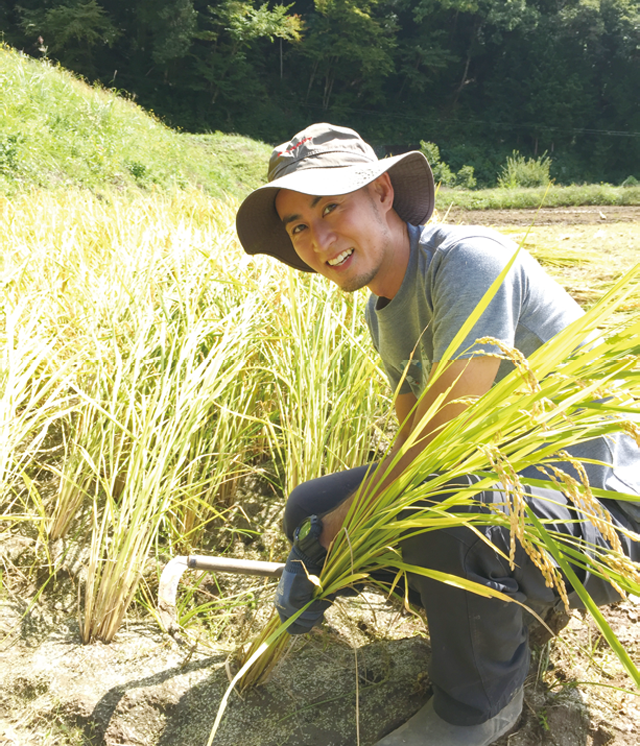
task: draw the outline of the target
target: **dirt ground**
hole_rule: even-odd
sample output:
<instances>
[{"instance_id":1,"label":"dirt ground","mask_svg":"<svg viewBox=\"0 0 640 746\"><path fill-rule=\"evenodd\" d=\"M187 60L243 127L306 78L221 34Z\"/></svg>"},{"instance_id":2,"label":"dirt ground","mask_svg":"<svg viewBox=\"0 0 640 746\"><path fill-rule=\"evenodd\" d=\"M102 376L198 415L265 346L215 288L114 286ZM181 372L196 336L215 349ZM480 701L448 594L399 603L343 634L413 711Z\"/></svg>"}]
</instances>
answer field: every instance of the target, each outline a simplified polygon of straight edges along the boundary
<instances>
[{"instance_id":1,"label":"dirt ground","mask_svg":"<svg viewBox=\"0 0 640 746\"><path fill-rule=\"evenodd\" d=\"M76 618L76 578L62 571L53 586L35 605L27 594L6 593L0 604L0 745L11 746L205 746L229 680L228 658L234 646L231 639L208 644L200 626L191 627L179 644L161 631L153 619L131 619L110 644L81 645ZM309 635L296 639L267 684L240 697L234 693L212 746L371 746L413 714L432 694L427 671L431 654L424 618L412 615L371 588L357 597L339 599L326 614L326 624ZM496 743L502 746L636 746L640 721L640 702L631 682L591 621L575 611L560 636L541 646L533 646L531 670L525 686L525 711L513 732ZM640 662L640 599L629 599L605 611L607 619L633 659ZM217 577L226 593L245 584L254 587L257 613L244 607L231 625L238 632L250 621L259 624L269 615L274 584L266 581ZM7 542L19 566L33 561L34 541ZM238 546L236 553L252 557L251 548Z\"/></svg>"},{"instance_id":2,"label":"dirt ground","mask_svg":"<svg viewBox=\"0 0 640 746\"><path fill-rule=\"evenodd\" d=\"M18 536L0 532L0 746L205 746L228 681L228 657L241 630L261 622L270 607L274 583L232 578L219 580L227 589L245 584L254 589L254 603L239 610L224 635L211 644L204 634L206 619L192 627L182 645L163 633L151 614L130 619L111 644L81 645L76 617L78 573L72 568L63 568L39 599L33 594L38 585L32 571L38 556L37 537ZM234 693L212 746L368 746L405 721L431 694L427 671L430 654L429 636L423 619L386 600L380 593L370 589L356 598L339 599L328 612L325 626L294 643L266 685L241 697ZM636 688L591 621L575 610L568 625L558 637L533 649L522 717L513 732L499 741L498 746L634 746L640 741L640 699ZM448 214L447 221L491 225L519 237L535 221L525 244L584 301L597 296L599 284L637 260L640 207L614 208L593 207L534 211L490 211ZM605 610L605 616L635 663L640 665L640 598L631 598ZM281 504L272 496L259 510L246 511L256 529L274 529ZM252 557L253 547L239 544L238 551Z\"/></svg>"}]
</instances>

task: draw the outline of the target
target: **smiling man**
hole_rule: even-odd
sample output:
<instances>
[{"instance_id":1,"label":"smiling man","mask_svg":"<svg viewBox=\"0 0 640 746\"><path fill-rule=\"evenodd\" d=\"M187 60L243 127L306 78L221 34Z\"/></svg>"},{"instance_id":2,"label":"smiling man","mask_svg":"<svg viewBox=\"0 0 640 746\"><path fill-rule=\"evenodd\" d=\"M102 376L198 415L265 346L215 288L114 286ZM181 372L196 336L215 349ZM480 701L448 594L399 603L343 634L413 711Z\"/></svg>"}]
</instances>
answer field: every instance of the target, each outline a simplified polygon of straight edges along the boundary
<instances>
[{"instance_id":1,"label":"smiling man","mask_svg":"<svg viewBox=\"0 0 640 746\"><path fill-rule=\"evenodd\" d=\"M421 153L412 152L383 160L351 129L316 123L272 152L268 184L249 195L237 213L237 232L247 253L266 253L299 270L320 273L346 292L368 287L367 323L395 395L394 405L401 431L394 447L399 448L441 394L444 403L420 431L419 443L408 449L380 487L397 477L429 444L437 431L466 407L460 400L481 396L510 369L497 346L474 340L489 336L528 355L583 313L577 305L526 252L521 251L491 303L438 379L427 388L450 342L517 249L502 235L486 229L427 224L434 207L434 183L429 165ZM435 696L404 725L378 742L377 746L488 746L516 725L523 706L523 685L529 662L527 632L521 605L482 597L415 575L410 582L426 611L433 654L429 672ZM299 485L287 499L283 526L293 546L276 593L276 606L283 621L311 600L314 588L306 574L319 574L329 545L340 529L359 484L374 477L366 465ZM471 529L441 529L401 542L406 562L456 575L490 586L544 614L559 600L521 546L517 549L515 569ZM626 436L608 439L598 438L574 448L572 454L582 461L592 487L639 495L640 456L637 446ZM559 491L531 488L527 501L533 511L575 541L607 545L596 526L575 520L575 512ZM640 529L640 502L605 501L625 553L638 562L640 546L632 534ZM290 633L304 633L320 622L328 602L316 602L289 627ZM599 577L581 577L596 603L605 604L620 599L616 591ZM510 537L506 529L489 525L479 529L493 545L509 554ZM502 503L500 493L486 490L477 497L479 503Z\"/></svg>"}]
</instances>

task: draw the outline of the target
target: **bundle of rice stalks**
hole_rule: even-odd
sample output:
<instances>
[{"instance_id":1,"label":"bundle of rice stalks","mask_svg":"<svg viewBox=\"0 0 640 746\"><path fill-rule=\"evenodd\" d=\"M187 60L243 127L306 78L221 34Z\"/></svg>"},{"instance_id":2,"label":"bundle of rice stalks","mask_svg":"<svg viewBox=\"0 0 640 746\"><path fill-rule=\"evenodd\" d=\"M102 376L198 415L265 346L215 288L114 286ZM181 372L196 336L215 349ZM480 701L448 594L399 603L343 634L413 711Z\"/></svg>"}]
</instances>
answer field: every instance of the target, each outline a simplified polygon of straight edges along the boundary
<instances>
[{"instance_id":1,"label":"bundle of rice stalks","mask_svg":"<svg viewBox=\"0 0 640 746\"><path fill-rule=\"evenodd\" d=\"M503 349L503 355L513 360L514 370L438 432L427 448L390 484L380 491L376 485L384 482L385 473L363 485L361 494L353 502L341 533L336 537L321 575L318 597L323 598L369 577L376 569L389 568L435 578L484 595L499 595L483 586L404 563L398 547L401 539L452 525L503 525L510 529L512 562L518 541L566 602L566 590L556 564L563 571L633 679L640 685L640 675L582 586L571 566L583 568L612 582L624 592L640 593L640 568L622 554L619 540L600 499L638 501L637 495L624 495L590 487L584 468L567 453L568 448L598 437L613 437L624 432L640 443L640 431L636 423L640 410L640 379L637 362L640 349L640 321L614 330L606 339L591 340L598 327L627 297L638 290L638 266L616 284L596 306L525 360L516 350ZM524 500L526 484L561 490L572 502L581 519L592 522L611 543L610 551L575 546L535 517ZM385 470L387 474L417 440L422 429L442 404L437 400ZM474 496L497 485L504 500L491 506L490 512L473 512ZM455 350L483 309L479 307L449 347ZM449 484L469 474L478 479L452 495ZM532 465L542 472L541 479L525 478L520 474ZM570 474L578 471L580 481Z\"/></svg>"},{"instance_id":2,"label":"bundle of rice stalks","mask_svg":"<svg viewBox=\"0 0 640 746\"><path fill-rule=\"evenodd\" d=\"M558 568L562 570L632 678L640 686L640 673L579 581L573 568L584 568L616 585L622 591L640 595L640 567L622 554L619 540L600 499L638 501L637 495L627 495L591 488L585 470L565 449L595 438L628 434L640 444L640 431L636 423L640 412L640 373L637 366L640 349L640 321L615 329L605 338L594 339L598 330L617 307L639 290L640 264L620 280L590 311L525 359L518 351L502 346L502 355L513 362L513 371L441 429L423 452L394 480L384 487L385 477L415 443L423 427L442 405L444 394L434 402L412 434L376 478L364 482L351 506L341 531L334 540L318 582L317 599L328 598L346 588L361 584L381 569L395 569L398 577L406 572L420 574L487 596L507 599L498 592L461 578L404 563L399 542L413 535L452 526L502 525L510 529L512 562L517 541L521 543L548 581L567 602L567 592ZM579 517L595 524L612 545L610 550L580 547L544 524L529 509L524 498L526 484L561 490L572 502ZM232 685L249 686L260 682L271 669L284 648L285 630L297 615L284 625L273 619L251 647ZM440 369L444 369L451 353L467 335L503 279L499 278L453 341ZM490 511L473 511L475 495L498 485L503 501L490 506ZM453 494L448 484L468 474L477 478ZM521 477L521 472L532 465L541 470L541 479ZM211 744L226 702L224 698L210 739ZM577 470L582 479L578 480L569 472Z\"/></svg>"}]
</instances>

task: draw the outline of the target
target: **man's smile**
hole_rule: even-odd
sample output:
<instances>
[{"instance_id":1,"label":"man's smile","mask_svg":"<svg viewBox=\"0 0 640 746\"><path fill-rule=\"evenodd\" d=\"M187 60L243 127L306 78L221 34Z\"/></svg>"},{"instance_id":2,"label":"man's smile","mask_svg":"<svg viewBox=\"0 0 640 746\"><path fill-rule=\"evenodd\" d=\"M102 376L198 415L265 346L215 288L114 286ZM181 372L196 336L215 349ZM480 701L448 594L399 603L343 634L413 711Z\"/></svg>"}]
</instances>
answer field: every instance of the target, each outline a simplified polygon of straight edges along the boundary
<instances>
[{"instance_id":1,"label":"man's smile","mask_svg":"<svg viewBox=\"0 0 640 746\"><path fill-rule=\"evenodd\" d=\"M328 264L333 267L342 265L353 253L355 249L351 248L344 251L336 257L327 261Z\"/></svg>"}]
</instances>

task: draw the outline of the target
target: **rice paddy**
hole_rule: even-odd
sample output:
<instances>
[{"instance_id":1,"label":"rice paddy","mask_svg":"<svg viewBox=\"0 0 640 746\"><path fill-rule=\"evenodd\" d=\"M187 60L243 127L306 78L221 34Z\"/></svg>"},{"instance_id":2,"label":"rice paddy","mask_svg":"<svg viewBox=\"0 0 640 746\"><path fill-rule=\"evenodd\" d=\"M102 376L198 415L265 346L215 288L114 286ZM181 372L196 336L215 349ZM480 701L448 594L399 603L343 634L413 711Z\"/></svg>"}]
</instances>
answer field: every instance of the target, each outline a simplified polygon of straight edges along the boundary
<instances>
[{"instance_id":1,"label":"rice paddy","mask_svg":"<svg viewBox=\"0 0 640 746\"><path fill-rule=\"evenodd\" d=\"M80 592L77 604L83 641L112 640L127 619L144 618L154 606L158 573L168 557L181 553L237 553L248 549L267 559L283 559L287 549L277 529L277 513L287 492L301 480L378 457L393 436L385 418L391 399L362 319L363 294L344 296L318 278L298 275L265 259L248 259L234 238L234 202L216 202L196 191L171 194L97 197L86 192L32 192L3 200L1 207L3 316L2 333L2 538L25 537L35 543L27 562L5 563L2 581L5 594L29 593L34 604L59 592L69 571ZM534 226L524 244L571 290L590 290L580 300L589 308L633 260L633 224L611 226L613 261L606 265L585 230L563 226L558 233ZM180 620L204 643L230 647L247 637L241 618L265 619L273 589L246 581L211 583L203 576L186 581L178 597ZM337 556L326 592L353 580L352 549ZM622 303L623 312L593 322L609 329L632 319L633 294ZM246 511L265 501L273 506L273 524L258 525ZM11 629L2 639L9 645L19 630ZM398 562L383 552L376 563Z\"/></svg>"},{"instance_id":2,"label":"rice paddy","mask_svg":"<svg viewBox=\"0 0 640 746\"><path fill-rule=\"evenodd\" d=\"M91 177L75 180L59 171L67 144L73 151L84 130L78 127L50 140L50 154L40 162L29 138L15 141L11 164L3 166L0 202L0 281L3 307L0 334L0 598L10 605L22 601L21 619L1 628L0 643L6 650L23 635L22 623L41 605L71 604L82 643L110 642L135 620L153 621L158 574L169 556L196 552L284 559L286 544L277 528L285 495L303 480L379 458L394 437L387 417L392 399L363 322L364 293L344 296L320 278L299 275L264 258L246 258L234 237L235 199L214 199L216 176L193 169L177 183L159 145L141 165L114 140L104 149L85 137ZM391 525L398 511L440 485L416 486L435 469L484 471L486 479L509 478L509 468L539 445L541 417L568 441L590 430L623 426L580 411L580 387L611 385L622 408L637 411L635 330L639 296L625 287L590 317L589 327L614 337L589 358L566 360L584 328L536 363L531 389L516 378L475 408L476 423L459 421L441 435L435 459L420 464L386 495L377 515L355 510L321 577L327 595L368 575L374 565L406 570L392 546L399 530ZM591 309L636 261L638 222L614 222L605 218L588 227L572 224L501 227L534 254L586 309ZM287 640L276 623L267 623L273 588L263 583L188 577L178 597L179 621L200 644L231 651L259 626L278 649ZM84 110L101 109L105 137L120 137L116 119L134 108L129 102L107 106L108 94L96 90ZM38 67L37 92L50 106L52 90L60 104L84 86L65 78L62 89L53 84L55 71ZM180 142L157 123L142 122L159 142L170 141L176 162L183 162L186 142L199 153L223 137ZM637 592L637 577L602 556L602 568L630 591ZM529 526L521 536L541 558L554 538ZM233 159L237 172L226 179L240 193L258 177ZM598 621L600 632L623 662L628 644ZM512 488L516 532L524 515L515 480ZM569 428L553 418L542 399L574 419ZM574 376L560 387L552 376L558 365ZM254 681L277 661L277 652L253 671ZM518 448L518 454L487 448L505 439ZM428 515L416 530L436 527L443 515ZM634 660L626 660L625 687L637 676ZM488 413L497 406L506 425L497 429ZM2 50L3 60L23 69L19 56ZM37 172L26 156L48 167ZM77 188L99 184L94 192Z\"/></svg>"}]
</instances>

